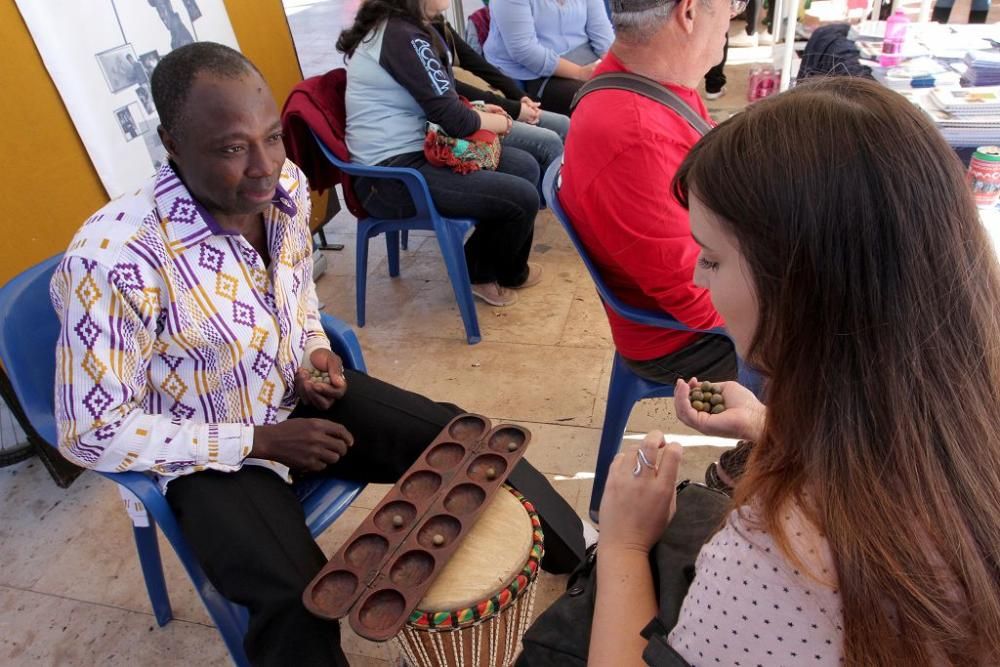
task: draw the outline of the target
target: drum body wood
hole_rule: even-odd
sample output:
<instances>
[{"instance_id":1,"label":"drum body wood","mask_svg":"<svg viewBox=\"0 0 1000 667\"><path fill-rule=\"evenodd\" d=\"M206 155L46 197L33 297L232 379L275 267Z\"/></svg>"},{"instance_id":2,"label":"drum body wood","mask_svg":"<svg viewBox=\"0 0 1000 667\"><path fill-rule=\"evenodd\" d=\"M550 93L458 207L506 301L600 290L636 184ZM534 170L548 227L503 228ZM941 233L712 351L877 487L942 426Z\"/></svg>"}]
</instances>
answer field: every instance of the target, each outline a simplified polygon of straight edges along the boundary
<instances>
[{"instance_id":1,"label":"drum body wood","mask_svg":"<svg viewBox=\"0 0 1000 667\"><path fill-rule=\"evenodd\" d=\"M397 638L409 663L415 667L505 667L512 664L519 649L521 639L532 619L535 589L534 585L543 551L543 538L539 519L531 504L509 486L500 489L414 611Z\"/></svg>"}]
</instances>

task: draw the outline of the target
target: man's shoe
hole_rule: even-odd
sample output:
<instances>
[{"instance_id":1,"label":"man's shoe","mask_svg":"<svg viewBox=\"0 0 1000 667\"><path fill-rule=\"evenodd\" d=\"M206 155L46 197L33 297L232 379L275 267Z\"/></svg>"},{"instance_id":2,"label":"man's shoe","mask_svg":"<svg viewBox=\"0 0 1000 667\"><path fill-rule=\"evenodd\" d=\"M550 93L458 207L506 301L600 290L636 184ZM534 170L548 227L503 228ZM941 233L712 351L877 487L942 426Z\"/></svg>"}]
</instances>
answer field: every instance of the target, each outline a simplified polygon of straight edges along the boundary
<instances>
[{"instance_id":1,"label":"man's shoe","mask_svg":"<svg viewBox=\"0 0 1000 667\"><path fill-rule=\"evenodd\" d=\"M511 287L511 289L522 289L532 287L540 283L541 282L543 270L541 265L529 262L528 265L529 269L529 273L525 281L519 285Z\"/></svg>"},{"instance_id":2,"label":"man's shoe","mask_svg":"<svg viewBox=\"0 0 1000 667\"><path fill-rule=\"evenodd\" d=\"M737 35L729 37L729 48L750 48L758 46L758 34L750 35L744 31L740 31Z\"/></svg>"},{"instance_id":3,"label":"man's shoe","mask_svg":"<svg viewBox=\"0 0 1000 667\"><path fill-rule=\"evenodd\" d=\"M725 95L725 87L723 87L717 91L712 91L706 90L704 97L708 100L715 100L720 98Z\"/></svg>"},{"instance_id":4,"label":"man's shoe","mask_svg":"<svg viewBox=\"0 0 1000 667\"><path fill-rule=\"evenodd\" d=\"M506 288L502 287L495 282L475 284L472 285L472 292L474 296L495 307L505 307L510 306L516 303L518 299L516 292Z\"/></svg>"}]
</instances>

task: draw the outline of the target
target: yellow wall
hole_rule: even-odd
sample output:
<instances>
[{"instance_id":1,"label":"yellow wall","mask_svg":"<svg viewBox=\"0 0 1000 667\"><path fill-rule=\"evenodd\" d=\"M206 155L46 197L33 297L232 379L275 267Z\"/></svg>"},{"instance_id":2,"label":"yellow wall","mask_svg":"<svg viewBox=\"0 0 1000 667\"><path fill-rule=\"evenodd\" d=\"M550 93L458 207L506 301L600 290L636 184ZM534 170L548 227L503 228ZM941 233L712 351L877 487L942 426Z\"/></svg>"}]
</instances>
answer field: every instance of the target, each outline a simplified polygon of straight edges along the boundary
<instances>
[{"instance_id":1,"label":"yellow wall","mask_svg":"<svg viewBox=\"0 0 1000 667\"><path fill-rule=\"evenodd\" d=\"M4 44L0 80L0 93L5 98L0 105L0 185L3 201L0 217L0 284L30 265L64 250L79 224L107 201L107 196L13 0L0 0L0 44ZM281 0L224 0L242 52L256 64L270 85L279 107L301 76Z\"/></svg>"}]
</instances>

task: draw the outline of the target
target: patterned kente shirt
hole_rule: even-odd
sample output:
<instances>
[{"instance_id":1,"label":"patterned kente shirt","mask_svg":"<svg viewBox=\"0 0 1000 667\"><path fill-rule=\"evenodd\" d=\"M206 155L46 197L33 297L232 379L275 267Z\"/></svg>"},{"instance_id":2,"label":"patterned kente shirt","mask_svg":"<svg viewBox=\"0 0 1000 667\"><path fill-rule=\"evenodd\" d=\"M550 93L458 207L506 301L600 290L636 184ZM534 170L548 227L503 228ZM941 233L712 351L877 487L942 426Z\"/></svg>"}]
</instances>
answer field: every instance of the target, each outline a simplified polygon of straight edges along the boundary
<instances>
[{"instance_id":1,"label":"patterned kente shirt","mask_svg":"<svg viewBox=\"0 0 1000 667\"><path fill-rule=\"evenodd\" d=\"M254 426L284 421L296 404L293 373L312 350L331 347L320 324L312 272L308 187L303 173L286 160L274 200L264 215L271 262L269 268L242 235L226 232L192 196L169 164L138 192L112 201L83 224L53 276L50 295L62 324L58 345L55 402L61 452L73 463L102 471L149 470L158 474L163 484L173 477L205 469L238 470L252 449ZM249 459L245 462L268 465L287 478L287 468L276 463Z\"/></svg>"}]
</instances>

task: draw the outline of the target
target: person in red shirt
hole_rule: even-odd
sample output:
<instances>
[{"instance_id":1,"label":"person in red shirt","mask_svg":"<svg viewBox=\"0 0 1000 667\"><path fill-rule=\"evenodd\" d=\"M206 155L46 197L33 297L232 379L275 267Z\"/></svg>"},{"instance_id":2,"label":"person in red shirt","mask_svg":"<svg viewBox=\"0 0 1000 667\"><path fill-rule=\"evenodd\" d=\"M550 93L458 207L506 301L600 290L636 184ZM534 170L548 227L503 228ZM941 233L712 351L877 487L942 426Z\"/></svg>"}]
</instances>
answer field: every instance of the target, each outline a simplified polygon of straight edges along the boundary
<instances>
[{"instance_id":1,"label":"person in red shirt","mask_svg":"<svg viewBox=\"0 0 1000 667\"><path fill-rule=\"evenodd\" d=\"M705 330L723 325L706 291L692 282L699 249L691 235L687 212L674 197L671 185L676 170L700 136L681 116L657 102L625 90L598 90L584 97L576 108L566 144L559 199L580 238L609 288L627 304L663 311L688 326ZM616 40L595 73L624 71L646 76L667 86L706 120L712 121L695 88L707 71L721 59L731 14L741 0L702 0L691 2L665 0L611 0ZM678 377L720 380L737 377L736 356L731 342L722 335L689 333L641 325L625 319L606 308L617 350L636 373L651 380L672 384Z\"/></svg>"}]
</instances>

